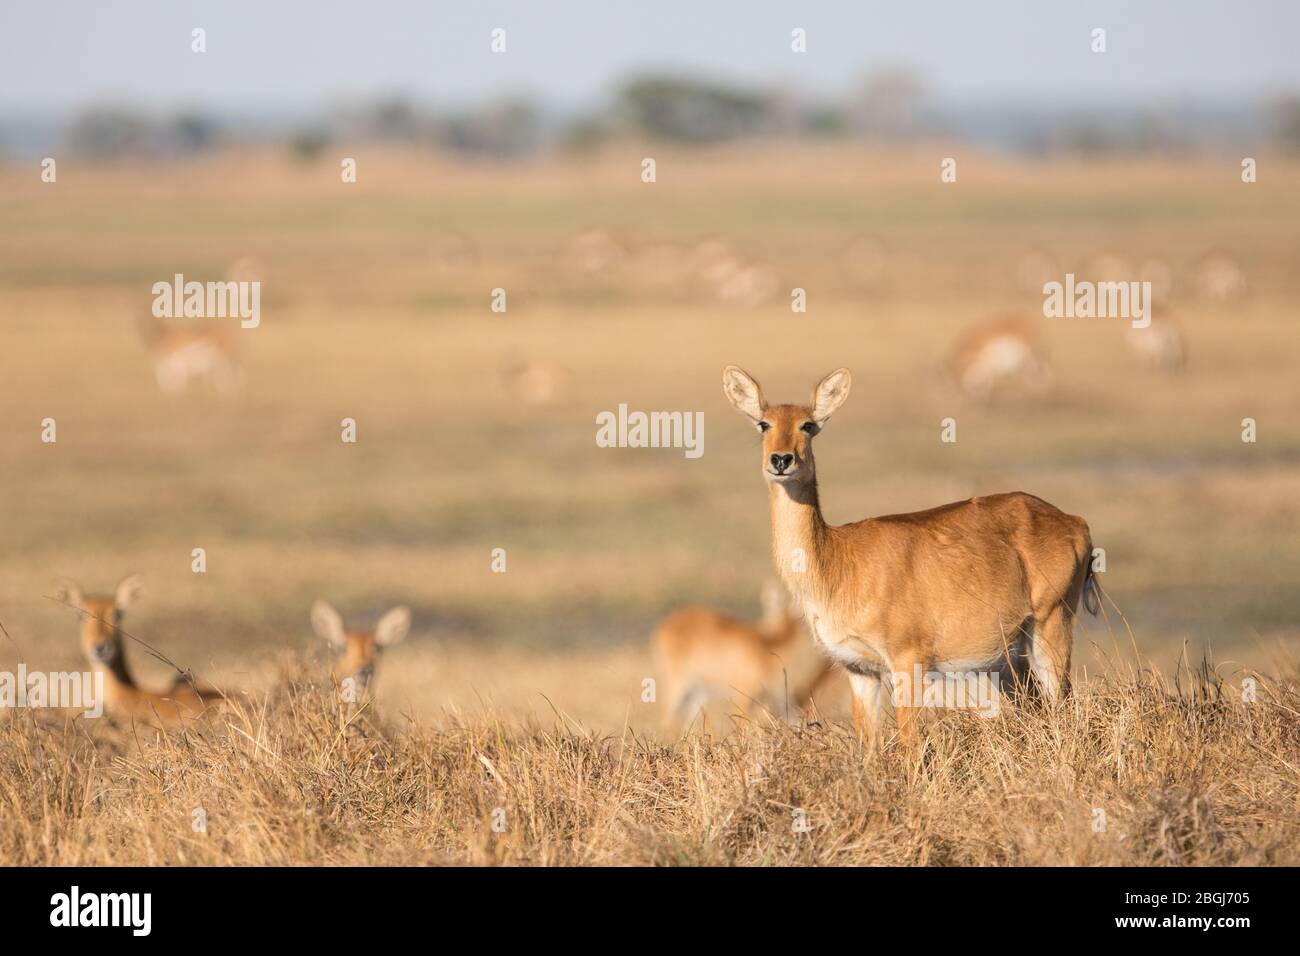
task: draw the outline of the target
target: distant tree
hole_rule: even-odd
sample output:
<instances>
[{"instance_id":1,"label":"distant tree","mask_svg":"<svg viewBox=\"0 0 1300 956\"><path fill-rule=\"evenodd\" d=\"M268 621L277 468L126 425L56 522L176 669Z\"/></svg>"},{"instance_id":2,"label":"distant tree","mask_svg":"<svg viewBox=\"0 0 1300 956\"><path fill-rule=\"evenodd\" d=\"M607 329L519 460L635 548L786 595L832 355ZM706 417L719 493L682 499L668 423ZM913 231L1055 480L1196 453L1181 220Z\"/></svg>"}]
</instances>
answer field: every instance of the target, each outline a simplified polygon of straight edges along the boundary
<instances>
[{"instance_id":1,"label":"distant tree","mask_svg":"<svg viewBox=\"0 0 1300 956\"><path fill-rule=\"evenodd\" d=\"M488 106L482 109L449 117L436 124L436 139L439 144L450 149L477 153L499 158L513 158L533 152L541 145L542 137L541 115L537 107L529 101L522 99L509 99Z\"/></svg>"},{"instance_id":2,"label":"distant tree","mask_svg":"<svg viewBox=\"0 0 1300 956\"><path fill-rule=\"evenodd\" d=\"M1282 148L1288 151L1300 151L1300 95L1290 94L1277 99L1271 104L1270 113L1274 141Z\"/></svg>"},{"instance_id":3,"label":"distant tree","mask_svg":"<svg viewBox=\"0 0 1300 956\"><path fill-rule=\"evenodd\" d=\"M123 107L102 105L88 108L75 116L67 127L66 138L69 148L76 152L105 157L149 152L157 141L150 122L141 114Z\"/></svg>"},{"instance_id":4,"label":"distant tree","mask_svg":"<svg viewBox=\"0 0 1300 956\"><path fill-rule=\"evenodd\" d=\"M870 75L850 104L853 128L861 134L873 138L898 139L915 136L919 131L919 112L926 95L924 81L916 71L906 68L891 68L878 71Z\"/></svg>"},{"instance_id":5,"label":"distant tree","mask_svg":"<svg viewBox=\"0 0 1300 956\"><path fill-rule=\"evenodd\" d=\"M583 115L566 124L560 137L560 145L565 149L578 152L594 149L614 137L617 128L611 120L599 115Z\"/></svg>"},{"instance_id":6,"label":"distant tree","mask_svg":"<svg viewBox=\"0 0 1300 956\"><path fill-rule=\"evenodd\" d=\"M331 142L331 137L328 131L321 127L310 127L296 131L290 135L287 144L290 153L294 158L304 162L311 162L318 159Z\"/></svg>"},{"instance_id":7,"label":"distant tree","mask_svg":"<svg viewBox=\"0 0 1300 956\"><path fill-rule=\"evenodd\" d=\"M427 137L429 123L406 97L395 96L379 100L367 109L361 119L362 132L366 137L384 141L405 142L414 142Z\"/></svg>"},{"instance_id":8,"label":"distant tree","mask_svg":"<svg viewBox=\"0 0 1300 956\"><path fill-rule=\"evenodd\" d=\"M164 135L169 144L183 152L197 152L210 148L216 143L219 133L218 124L211 118L194 111L181 113L171 118L164 131Z\"/></svg>"},{"instance_id":9,"label":"distant tree","mask_svg":"<svg viewBox=\"0 0 1300 956\"><path fill-rule=\"evenodd\" d=\"M714 141L768 132L773 124L772 104L765 95L689 78L655 75L633 79L622 87L618 95L618 108L632 127L651 137L690 142Z\"/></svg>"}]
</instances>

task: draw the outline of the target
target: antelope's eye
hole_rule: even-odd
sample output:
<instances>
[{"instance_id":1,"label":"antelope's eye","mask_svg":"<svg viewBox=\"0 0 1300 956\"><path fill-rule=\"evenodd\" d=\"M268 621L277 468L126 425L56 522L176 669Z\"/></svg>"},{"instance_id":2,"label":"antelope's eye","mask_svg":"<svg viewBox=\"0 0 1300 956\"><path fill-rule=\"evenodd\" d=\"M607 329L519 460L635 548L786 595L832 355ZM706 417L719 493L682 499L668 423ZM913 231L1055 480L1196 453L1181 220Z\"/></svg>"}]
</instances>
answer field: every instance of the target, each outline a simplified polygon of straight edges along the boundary
<instances>
[{"instance_id":1,"label":"antelope's eye","mask_svg":"<svg viewBox=\"0 0 1300 956\"><path fill-rule=\"evenodd\" d=\"M769 422L765 421L760 421L757 426L760 432L765 432L770 429L771 426Z\"/></svg>"},{"instance_id":2,"label":"antelope's eye","mask_svg":"<svg viewBox=\"0 0 1300 956\"><path fill-rule=\"evenodd\" d=\"M800 427L801 431L809 435L815 435L819 429L816 423L811 421L803 423Z\"/></svg>"}]
</instances>

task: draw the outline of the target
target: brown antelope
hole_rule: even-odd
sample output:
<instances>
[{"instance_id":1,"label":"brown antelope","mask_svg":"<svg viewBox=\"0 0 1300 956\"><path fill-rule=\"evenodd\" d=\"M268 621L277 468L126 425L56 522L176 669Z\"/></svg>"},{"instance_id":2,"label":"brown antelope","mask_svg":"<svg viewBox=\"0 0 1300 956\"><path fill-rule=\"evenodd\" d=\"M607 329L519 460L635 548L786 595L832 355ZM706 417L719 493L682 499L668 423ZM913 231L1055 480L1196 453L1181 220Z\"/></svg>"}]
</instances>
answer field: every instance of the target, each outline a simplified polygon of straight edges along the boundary
<instances>
[{"instance_id":1,"label":"brown antelope","mask_svg":"<svg viewBox=\"0 0 1300 956\"><path fill-rule=\"evenodd\" d=\"M1216 301L1226 301L1242 297L1247 292L1247 281L1244 271L1235 256L1225 250L1211 250L1202 256L1197 266L1196 287L1202 297Z\"/></svg>"},{"instance_id":2,"label":"brown antelope","mask_svg":"<svg viewBox=\"0 0 1300 956\"><path fill-rule=\"evenodd\" d=\"M140 578L133 574L120 581L112 596L84 596L79 586L70 581L60 582L56 599L77 609L81 615L80 641L82 650L93 671L103 675L105 711L113 715L144 720L152 718L169 727L199 715L224 697L220 692L185 678L177 679L167 691L155 693L144 690L137 685L127 665L120 628L125 610L138 599L142 589Z\"/></svg>"},{"instance_id":3,"label":"brown antelope","mask_svg":"<svg viewBox=\"0 0 1300 956\"><path fill-rule=\"evenodd\" d=\"M185 393L192 381L205 384L221 397L231 395L241 385L242 373L236 341L239 324L220 321L179 321L155 318L152 314L141 318L138 327L150 356L158 389L165 394ZM262 260L255 256L242 256L231 262L225 272L224 281L240 283L261 282L266 270Z\"/></svg>"},{"instance_id":4,"label":"brown antelope","mask_svg":"<svg viewBox=\"0 0 1300 956\"><path fill-rule=\"evenodd\" d=\"M1138 281L1150 283L1151 301L1162 305L1168 301L1172 292L1174 280L1172 269L1164 259L1157 257L1148 257L1141 262L1138 267Z\"/></svg>"},{"instance_id":5,"label":"brown antelope","mask_svg":"<svg viewBox=\"0 0 1300 956\"><path fill-rule=\"evenodd\" d=\"M784 587L777 581L766 582L761 593L763 615L757 625L701 607L684 608L665 617L651 640L666 686L665 727L687 721L709 702L736 700L746 714L763 707L781 719L788 719L810 703L814 692L831 671L831 664L812 642L802 624L802 615L792 608Z\"/></svg>"},{"instance_id":6,"label":"brown antelope","mask_svg":"<svg viewBox=\"0 0 1300 956\"><path fill-rule=\"evenodd\" d=\"M311 621L315 633L330 644L338 654L332 669L332 675L348 695L351 701L360 701L366 696L381 651L403 640L409 632L411 621L410 610L404 606L395 607L380 617L374 629L369 631L345 631L342 617L331 605L318 599L311 607Z\"/></svg>"},{"instance_id":7,"label":"brown antelope","mask_svg":"<svg viewBox=\"0 0 1300 956\"><path fill-rule=\"evenodd\" d=\"M623 238L608 229L594 228L581 232L567 240L561 252L561 257L568 268L574 272L591 275L608 273L623 265L630 255L630 244Z\"/></svg>"},{"instance_id":8,"label":"brown antelope","mask_svg":"<svg viewBox=\"0 0 1300 956\"><path fill-rule=\"evenodd\" d=\"M1085 265L1083 273L1089 280L1096 282L1124 282L1133 280L1136 274L1130 260L1123 255L1112 252L1102 252L1092 257Z\"/></svg>"},{"instance_id":9,"label":"brown antelope","mask_svg":"<svg viewBox=\"0 0 1300 956\"><path fill-rule=\"evenodd\" d=\"M554 401L569 382L570 376L568 369L556 362L544 359L516 361L503 365L499 371L499 381L504 390L513 397L529 405L543 405Z\"/></svg>"},{"instance_id":10,"label":"brown antelope","mask_svg":"<svg viewBox=\"0 0 1300 956\"><path fill-rule=\"evenodd\" d=\"M998 387L1005 383L1020 382L1035 390L1046 387L1051 382L1051 366L1041 340L1038 324L1014 318L998 317L975 324L962 334L947 357L946 365L949 375L966 395L979 399L988 399Z\"/></svg>"},{"instance_id":11,"label":"brown antelope","mask_svg":"<svg viewBox=\"0 0 1300 956\"><path fill-rule=\"evenodd\" d=\"M761 305L769 301L777 292L779 281L775 273L768 267L758 263L742 262L733 270L719 276L713 284L713 294L721 302L748 307Z\"/></svg>"},{"instance_id":12,"label":"brown antelope","mask_svg":"<svg viewBox=\"0 0 1300 956\"><path fill-rule=\"evenodd\" d=\"M476 267L481 258L478 246L470 236L460 233L450 232L437 237L432 244L430 251L430 260L435 267L450 272L455 272Z\"/></svg>"},{"instance_id":13,"label":"brown antelope","mask_svg":"<svg viewBox=\"0 0 1300 956\"><path fill-rule=\"evenodd\" d=\"M235 332L229 324L212 322L201 325L183 325L164 319L156 319L151 316L141 320L139 329L150 355L157 386L160 392L171 395L184 393L192 381L206 383L217 395L226 396L235 391L242 378L235 345Z\"/></svg>"},{"instance_id":14,"label":"brown antelope","mask_svg":"<svg viewBox=\"0 0 1300 956\"><path fill-rule=\"evenodd\" d=\"M1183 371L1186 365L1186 353L1185 338L1180 326L1173 318L1162 314L1161 318L1152 320L1146 327L1136 328L1127 323L1124 328L1124 336L1127 346L1144 364L1161 371L1175 373Z\"/></svg>"},{"instance_id":15,"label":"brown antelope","mask_svg":"<svg viewBox=\"0 0 1300 956\"><path fill-rule=\"evenodd\" d=\"M1068 693L1074 617L1082 595L1090 612L1097 610L1096 586L1091 576L1091 541L1087 524L1036 497L1021 492L978 497L921 512L872 518L841 526L827 525L820 508L811 441L850 394L851 373L843 367L829 374L814 388L810 405L768 405L759 384L744 370L730 365L723 372L724 394L762 433L761 471L768 486L774 560L787 586L801 604L815 638L849 674L856 730L864 740L874 740L890 684L900 737L908 743L916 738L916 678L934 673L980 673L1033 678L1040 693L1052 701Z\"/></svg>"}]
</instances>

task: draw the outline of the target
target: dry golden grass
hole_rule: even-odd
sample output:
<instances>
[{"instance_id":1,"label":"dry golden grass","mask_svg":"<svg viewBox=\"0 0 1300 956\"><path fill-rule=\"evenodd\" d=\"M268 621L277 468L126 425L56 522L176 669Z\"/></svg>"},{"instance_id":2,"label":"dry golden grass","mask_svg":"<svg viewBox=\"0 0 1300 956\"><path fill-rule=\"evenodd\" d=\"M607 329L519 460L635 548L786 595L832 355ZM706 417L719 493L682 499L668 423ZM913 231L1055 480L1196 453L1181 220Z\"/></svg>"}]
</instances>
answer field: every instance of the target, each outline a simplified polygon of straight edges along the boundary
<instances>
[{"instance_id":1,"label":"dry golden grass","mask_svg":"<svg viewBox=\"0 0 1300 956\"><path fill-rule=\"evenodd\" d=\"M1300 343L1293 312L1300 295L1300 164L1268 156L1259 184L1241 185L1235 157L1022 161L961 150L961 182L941 188L934 163L949 147L901 153L840 144L657 152L660 183L639 183L640 143L596 155L496 166L358 147L361 181L343 188L333 160L306 166L266 152L146 166L62 161L55 187L21 167L0 168L0 375L4 495L0 495L0 669L80 669L72 614L45 598L60 574L100 592L131 571L143 572L147 589L127 628L203 678L253 694L232 717L158 743L100 721L65 726L21 713L0 715L0 862L359 862L504 859L537 862L1223 862L1296 861L1295 692L1279 691L1256 704L1169 699L1149 681L1097 679L1137 657L1172 675L1185 645L1261 670L1300 633L1294 568L1300 563ZM827 726L804 733L743 727L721 740L650 744L658 715L639 703L640 680L654 675L644 644L657 617L687 602L748 614L770 562L766 508L752 433L720 395L721 366L745 364L777 398L803 397L818 374L847 363L858 384L817 448L829 521L925 508L985 491L1029 490L1086 519L1109 558L1104 585L1135 628L1136 642L1090 622L1075 647L1082 694L1062 715L944 721L925 772L911 781L890 752L869 770L839 725L843 688L826 702ZM1058 322L1045 328L1058 376L1050 396L973 405L936 385L929 373L963 327L992 312L1042 307L1016 280L1021 257L1043 247L1068 271L1102 254L1167 260L1175 277L1169 305L1187 331L1191 364L1183 377L1153 374L1127 354L1118 324ZM266 263L262 327L238 334L246 383L233 399L159 396L135 325L160 278L213 278L249 254ZM321 597L358 622L400 602L414 609L413 635L379 666L378 693L391 724L367 716L345 732L315 691L285 695L275 660L310 643L307 608ZM561 264L566 240L594 225L667 249L719 236L780 278L776 298L753 308L721 303L682 278L633 261L605 275L575 275ZM594 415L622 404L706 412L706 454L597 448ZM1226 304L1195 294L1195 262L1214 247L1242 260L1250 292ZM502 373L530 362L562 372L547 403L521 404ZM885 250L881 276L864 282L843 259L863 237ZM497 849L482 823L492 807L506 806L512 836ZM453 236L469 237L478 255L449 267L437 254ZM170 674L131 647L141 682L157 687ZM809 314L792 316L786 289L808 288ZM813 833L791 833L790 804L806 808ZM959 418L959 443L939 443L939 420ZM341 417L358 419L360 442L339 443ZM487 294L507 287L511 311L491 314ZM190 812L209 809L209 836L191 834ZM58 419L58 445L38 441L44 417ZM1259 420L1259 443L1240 442L1244 416ZM190 573L190 550L207 548L208 573ZM553 727L553 706L592 732ZM494 547L508 549L509 573L490 572ZM1107 811L1109 831L1091 833L1092 807Z\"/></svg>"},{"instance_id":2,"label":"dry golden grass","mask_svg":"<svg viewBox=\"0 0 1300 956\"><path fill-rule=\"evenodd\" d=\"M1261 681L1255 702L1211 676L1180 674L1181 691L1149 670L1091 679L1063 708L1007 707L994 719L959 712L935 715L919 766L890 744L864 764L862 749L842 724L826 720L796 730L781 724L739 722L723 737L695 734L668 744L626 729L609 735L590 731L558 711L544 719L449 716L440 728L384 717L372 709L349 715L329 690L293 669L265 697L231 701L222 713L167 736L107 722L63 721L27 713L0 718L0 858L12 864L684 864L1251 865L1300 863L1300 693L1293 682ZM196 809L206 813L206 833L193 829Z\"/></svg>"}]
</instances>

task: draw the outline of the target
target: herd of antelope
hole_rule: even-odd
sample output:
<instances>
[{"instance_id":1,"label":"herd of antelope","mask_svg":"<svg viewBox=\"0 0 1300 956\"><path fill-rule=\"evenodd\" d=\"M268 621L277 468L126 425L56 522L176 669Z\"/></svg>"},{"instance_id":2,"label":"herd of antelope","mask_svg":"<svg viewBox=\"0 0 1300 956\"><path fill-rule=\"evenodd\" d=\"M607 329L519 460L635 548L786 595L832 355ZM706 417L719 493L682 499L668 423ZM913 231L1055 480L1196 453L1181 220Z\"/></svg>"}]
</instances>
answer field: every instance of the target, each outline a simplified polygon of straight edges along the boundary
<instances>
[{"instance_id":1,"label":"herd of antelope","mask_svg":"<svg viewBox=\"0 0 1300 956\"><path fill-rule=\"evenodd\" d=\"M664 724L684 728L711 702L736 703L746 712L796 720L837 672L848 677L855 730L864 741L877 740L890 709L901 741L915 740L919 705L891 693L899 674L986 671L1052 702L1068 695L1074 622L1081 604L1095 615L1100 598L1091 570L1092 543L1086 521L1022 492L977 497L920 512L869 518L834 527L822 518L812 441L850 394L851 375L841 367L817 383L807 404L769 404L756 378L732 365L723 372L724 395L761 435L760 471L767 488L773 559L779 576L761 589L762 617L754 623L702 607L682 608L662 620L651 641L665 689ZM92 669L104 676L106 710L171 725L221 700L219 692L185 677L159 693L138 687L126 662L121 629L123 615L141 591L135 576L124 579L111 596L87 596L73 583L62 585L59 599L81 612L81 647ZM771 298L779 284L769 268L739 255L726 240L710 239L687 249L664 243L635 243L604 230L588 230L566 243L560 257L571 271L590 276L646 261L657 274L681 268L719 299L753 305ZM964 394L983 399L1012 379L1036 390L1050 386L1053 371L1037 322L1000 314L967 330L951 348L943 371ZM240 380L232 345L219 331L182 333L151 323L144 329L160 389L175 392L197 376L226 392ZM412 620L405 606L388 611L369 631L348 631L338 611L320 600L310 608L311 628L337 652L332 676L364 697L369 692L379 652L406 637ZM1166 315L1147 328L1123 333L1134 353L1153 368L1176 373L1184 367L1186 352L1181 326ZM1195 285L1202 296L1219 301L1242 295L1246 281L1231 254L1211 251L1199 263ZM503 370L502 383L533 403L549 401L566 375L560 367L522 361ZM1146 259L1135 272L1116 256L1097 256L1086 268L1095 277L1140 274L1159 303L1168 298L1172 272L1162 260ZM845 252L846 267L856 281L871 282L883 270L886 255L878 243L859 237ZM1016 274L1026 288L1037 289L1061 269L1049 252L1034 249L1023 257ZM473 240L455 235L436 247L436 261L476 262ZM261 267L243 259L231 267L230 278Z\"/></svg>"},{"instance_id":2,"label":"herd of antelope","mask_svg":"<svg viewBox=\"0 0 1300 956\"><path fill-rule=\"evenodd\" d=\"M639 239L600 227L581 231L565 241L556 254L558 269L580 278L617 278L621 281L680 284L717 303L751 308L775 300L784 283L771 266L743 254L725 237L709 237L688 245L661 240ZM1038 323L1013 314L998 314L968 326L949 348L941 367L943 377L971 399L986 400L1005 386L1043 392L1054 381L1051 360ZM243 379L236 332L227 323L179 324L145 316L139 324L160 393L181 394L197 384L223 397L235 393ZM1098 281L1136 278L1149 283L1160 313L1146 329L1123 328L1122 342L1138 362L1156 371L1174 374L1184 371L1187 360L1186 331L1167 306L1174 284L1174 270L1165 260L1151 256L1136 263L1107 252L1085 262L1080 273ZM497 376L502 389L527 404L547 404L555 400L572 375L556 361L520 358L503 363ZM1205 303L1223 303L1241 298L1247 292L1246 276L1236 257L1223 249L1204 252L1186 285ZM891 255L877 238L862 235L849 241L839 260L846 280L866 290L879 285L886 274L906 272L911 259L896 253ZM1022 255L1015 271L1016 281L1026 295L1041 296L1044 282L1058 279L1066 269L1050 251L1035 247ZM476 242L466 235L452 232L434 241L430 258L435 268L450 272L475 266L482 258ZM223 278L228 281L250 281L266 276L266 263L253 255L233 260Z\"/></svg>"},{"instance_id":3,"label":"herd of antelope","mask_svg":"<svg viewBox=\"0 0 1300 956\"><path fill-rule=\"evenodd\" d=\"M920 512L871 518L836 527L825 523L820 504L812 442L848 397L852 380L848 369L835 370L815 385L808 404L769 404L759 383L743 369L728 365L721 376L725 397L761 434L760 471L768 490L772 556L783 585L770 582L763 591L764 616L756 626L700 607L677 611L664 621L652 639L669 692L665 710L670 721L686 721L712 698L742 697L746 706L791 718L793 708L804 708L835 665L848 676L855 730L865 742L878 740L888 701L901 741L915 741L919 702L897 696L898 675L983 671L1056 702L1069 692L1074 620L1081 603L1095 614L1099 598L1091 570L1092 544L1086 521L1022 492L979 497ZM73 582L62 584L58 599L81 613L81 647L93 671L103 675L107 712L171 725L200 713L222 695L185 677L159 693L140 688L126 663L122 618L142 590L137 576L121 580L112 596L88 596ZM379 652L406 637L412 620L406 606L388 611L370 631L348 631L337 610L320 600L311 607L312 629L337 650L334 679L353 682L358 696L367 694Z\"/></svg>"},{"instance_id":4,"label":"herd of antelope","mask_svg":"<svg viewBox=\"0 0 1300 956\"><path fill-rule=\"evenodd\" d=\"M700 607L675 612L663 622L653 639L669 689L666 719L686 720L713 698L739 699L746 711L764 710L785 718L808 703L833 666L848 675L855 731L868 744L879 740L887 710L892 710L900 740L915 741L921 698L896 693L915 673L996 673L999 687L1028 688L1051 703L1068 694L1074 622L1081 603L1093 614L1098 611L1098 589L1092 574L1092 544L1087 523L1032 495L1019 492L980 497L914 513L868 518L842 526L827 525L821 511L812 441L848 396L852 379L847 368L833 371L814 387L809 404L769 404L758 382L742 369L729 365L723 372L723 393L761 434L760 470L768 491L773 560L784 586L771 583L764 589L764 615L756 626Z\"/></svg>"},{"instance_id":5,"label":"herd of antelope","mask_svg":"<svg viewBox=\"0 0 1300 956\"><path fill-rule=\"evenodd\" d=\"M103 677L104 711L111 715L170 728L200 716L223 701L228 695L185 674L165 689L150 692L138 684L126 659L123 622L126 610L140 598L143 583L137 574L121 579L111 595L88 595L73 581L61 580L54 596L58 602L77 611L80 619L80 648L92 672ZM410 630L411 614L406 606L398 606L383 614L371 630L347 630L340 614L329 604L318 599L310 609L310 622L317 636L328 643L336 655L330 670L332 683L345 690L344 701L359 703L367 699L380 652L404 639Z\"/></svg>"}]
</instances>

